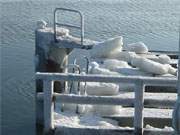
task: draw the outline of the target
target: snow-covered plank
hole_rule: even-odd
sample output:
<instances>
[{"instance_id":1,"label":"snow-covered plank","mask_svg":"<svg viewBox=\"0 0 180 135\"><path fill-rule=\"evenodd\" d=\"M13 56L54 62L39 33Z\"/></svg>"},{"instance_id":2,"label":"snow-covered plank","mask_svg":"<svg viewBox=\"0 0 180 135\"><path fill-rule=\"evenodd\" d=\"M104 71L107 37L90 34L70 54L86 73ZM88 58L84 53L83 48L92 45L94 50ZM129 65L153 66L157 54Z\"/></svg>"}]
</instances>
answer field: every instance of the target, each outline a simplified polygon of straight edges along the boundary
<instances>
[{"instance_id":1,"label":"snow-covered plank","mask_svg":"<svg viewBox=\"0 0 180 135\"><path fill-rule=\"evenodd\" d=\"M55 135L73 135L71 134L76 135L134 135L134 130L132 129L125 128L123 129L124 128L118 129L119 128L115 129L106 129L100 128L102 129L97 128L99 129L91 128L71 128L61 127L57 127L55 131ZM162 130L152 129L145 129L143 135L174 135L173 131Z\"/></svg>"},{"instance_id":2,"label":"snow-covered plank","mask_svg":"<svg viewBox=\"0 0 180 135\"><path fill-rule=\"evenodd\" d=\"M146 116L148 117L144 117L144 125L150 125L154 127L163 128L165 127L163 126L166 126L171 127L172 125L172 118L161 118L160 116L158 117L152 117ZM119 126L125 127L128 126L133 127L133 121L134 117L132 116L125 116L113 115L111 116L104 116L104 118L107 118L118 121Z\"/></svg>"}]
</instances>

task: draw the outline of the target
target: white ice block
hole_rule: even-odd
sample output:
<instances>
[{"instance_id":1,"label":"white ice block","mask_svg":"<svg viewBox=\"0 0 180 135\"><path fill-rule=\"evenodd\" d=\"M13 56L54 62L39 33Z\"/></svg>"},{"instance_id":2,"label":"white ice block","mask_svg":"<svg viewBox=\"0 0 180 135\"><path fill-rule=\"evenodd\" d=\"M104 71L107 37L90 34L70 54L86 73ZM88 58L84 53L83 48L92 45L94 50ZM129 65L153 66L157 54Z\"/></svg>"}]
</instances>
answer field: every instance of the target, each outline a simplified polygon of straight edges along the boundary
<instances>
[{"instance_id":1,"label":"white ice block","mask_svg":"<svg viewBox=\"0 0 180 135\"><path fill-rule=\"evenodd\" d=\"M128 63L126 61L122 61L115 59L105 59L102 65L101 66L110 70L114 71L118 68L131 68L130 64L129 66Z\"/></svg>"},{"instance_id":2,"label":"white ice block","mask_svg":"<svg viewBox=\"0 0 180 135\"><path fill-rule=\"evenodd\" d=\"M163 74L167 74L169 69L166 65L165 67L164 65L157 62L155 62L151 60L145 58L139 57L134 57L131 62L132 65L139 68L144 71L150 73L155 74L159 74L159 75Z\"/></svg>"},{"instance_id":3,"label":"white ice block","mask_svg":"<svg viewBox=\"0 0 180 135\"><path fill-rule=\"evenodd\" d=\"M119 92L119 85L111 83L107 83L93 82L87 82L86 85L86 93L89 95L105 96L117 95ZM81 85L81 89L85 88L84 87L84 85Z\"/></svg>"},{"instance_id":4,"label":"white ice block","mask_svg":"<svg viewBox=\"0 0 180 135\"><path fill-rule=\"evenodd\" d=\"M103 42L101 42L97 44L90 50L90 54L92 58L105 58L114 53L117 51L121 51L122 50L123 40L123 39L120 35L119 37L111 38Z\"/></svg>"},{"instance_id":5,"label":"white ice block","mask_svg":"<svg viewBox=\"0 0 180 135\"><path fill-rule=\"evenodd\" d=\"M148 51L148 47L142 42L135 42L137 43L128 44L126 48L127 51L131 51L139 54L147 53Z\"/></svg>"}]
</instances>

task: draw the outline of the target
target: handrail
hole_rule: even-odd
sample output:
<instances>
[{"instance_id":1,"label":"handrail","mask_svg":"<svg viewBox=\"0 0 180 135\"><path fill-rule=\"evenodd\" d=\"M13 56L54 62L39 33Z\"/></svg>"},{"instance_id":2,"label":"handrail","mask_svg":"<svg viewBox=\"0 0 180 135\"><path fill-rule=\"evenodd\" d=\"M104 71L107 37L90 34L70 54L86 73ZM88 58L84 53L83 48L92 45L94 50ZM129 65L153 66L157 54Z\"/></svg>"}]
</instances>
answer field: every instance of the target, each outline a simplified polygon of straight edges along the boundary
<instances>
[{"instance_id":1,"label":"handrail","mask_svg":"<svg viewBox=\"0 0 180 135\"><path fill-rule=\"evenodd\" d=\"M54 11L54 41L57 42L58 42L57 37L57 27L55 26L64 26L74 28L82 30L81 31L81 45L83 45L84 37L84 17L82 13L80 11L72 9L62 8L56 8ZM80 17L80 26L77 26L69 24L58 23L57 20L56 15L57 11L66 11L71 12L78 13Z\"/></svg>"},{"instance_id":2,"label":"handrail","mask_svg":"<svg viewBox=\"0 0 180 135\"><path fill-rule=\"evenodd\" d=\"M44 100L46 101L44 105L44 111L45 115L44 116L45 132L48 132L48 130L52 130L54 128L53 119L53 106L52 102L57 98L61 101L67 101L67 96L69 100L74 101L74 99L78 99L78 102L87 103L88 101L84 98L86 97L67 95L56 95L55 98L52 90L54 89L47 87L47 84L51 85L52 80L74 81L101 82L117 83L122 82L126 83L130 82L135 84L135 100L134 105L135 109L134 118L134 131L135 135L143 135L143 129L144 119L143 115L144 103L144 96L145 86L148 85L168 86L172 86L176 87L177 83L177 78L162 78L158 77L158 78L154 77L150 77L130 76L117 76L97 75L83 75L73 74L67 73L69 74L59 73L36 73L37 80L38 79L43 79L45 88L44 93ZM101 98L97 100L98 104L110 104L111 100L115 102L117 103L115 104L123 104L128 100L126 99L117 99L105 97L99 97ZM93 97L89 97L89 102L91 99L91 103L95 103L96 102Z\"/></svg>"},{"instance_id":3,"label":"handrail","mask_svg":"<svg viewBox=\"0 0 180 135\"><path fill-rule=\"evenodd\" d=\"M95 81L102 82L109 82L116 83L120 82L127 83L132 82L130 83L135 83L139 81L144 81L142 82L146 85L157 86L175 86L177 83L177 78L169 78L157 77L153 77L135 76L127 76L109 75L102 75L94 74L82 75L70 73L56 73L38 72L36 73L36 77L37 79L50 80L56 80L63 81L61 80L70 81L78 81L97 82Z\"/></svg>"}]
</instances>

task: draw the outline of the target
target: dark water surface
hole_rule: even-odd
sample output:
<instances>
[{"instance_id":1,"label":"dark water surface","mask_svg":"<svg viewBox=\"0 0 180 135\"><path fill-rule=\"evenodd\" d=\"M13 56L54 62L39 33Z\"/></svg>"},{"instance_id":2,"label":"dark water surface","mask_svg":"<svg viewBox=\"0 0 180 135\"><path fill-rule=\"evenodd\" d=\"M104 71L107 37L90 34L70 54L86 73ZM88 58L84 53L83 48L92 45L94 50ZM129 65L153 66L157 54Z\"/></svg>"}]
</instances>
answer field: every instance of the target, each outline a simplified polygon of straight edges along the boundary
<instances>
[{"instance_id":1,"label":"dark water surface","mask_svg":"<svg viewBox=\"0 0 180 135\"><path fill-rule=\"evenodd\" d=\"M41 0L42 1L31 0L15 1L11 0L5 1L1 2L1 20L0 18L1 26L1 76L2 82L1 86L2 108L2 131L3 135L33 135L35 126L35 109L34 96L35 91L33 77L34 79L34 52L35 48L34 39L34 30L36 26L36 21L42 19L47 21L52 24L53 11L55 7L62 7L78 9L84 12L85 18L85 37L91 39L100 41L114 36L121 35L124 37L124 44L139 41L143 41L150 49L159 50L178 51L178 22L180 15L180 0L90 0L53 0L49 1ZM87 53L82 51L79 56L80 49L71 54L73 58L75 56L80 57Z\"/></svg>"}]
</instances>

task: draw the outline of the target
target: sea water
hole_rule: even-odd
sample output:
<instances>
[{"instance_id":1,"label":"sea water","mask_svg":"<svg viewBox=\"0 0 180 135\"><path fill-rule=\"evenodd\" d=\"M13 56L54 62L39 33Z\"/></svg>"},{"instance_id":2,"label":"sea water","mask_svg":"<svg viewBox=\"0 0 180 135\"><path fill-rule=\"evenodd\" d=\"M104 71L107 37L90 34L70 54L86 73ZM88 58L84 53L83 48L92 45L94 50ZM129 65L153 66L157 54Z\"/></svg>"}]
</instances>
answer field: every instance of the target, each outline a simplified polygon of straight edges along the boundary
<instances>
[{"instance_id":1,"label":"sea water","mask_svg":"<svg viewBox=\"0 0 180 135\"><path fill-rule=\"evenodd\" d=\"M101 41L116 36L123 36L125 45L129 43L141 41L145 43L150 49L157 50L178 51L178 21L180 17L180 0L48 0L0 0L1 4L0 12L1 16L0 22L1 22L0 28L1 34L1 78L1 117L2 135L33 135L35 127L35 101L34 72L34 52L35 50L34 31L36 27L36 21L42 19L48 22L49 26L52 26L53 22L53 10L57 7L71 8L81 10L85 16L85 37L91 39ZM87 51L75 50L70 58L70 63L73 57L81 57L84 55L88 55ZM74 23L79 20L75 17L75 21L71 20L73 18L71 14L70 17L60 18L59 21L69 20Z\"/></svg>"}]
</instances>

